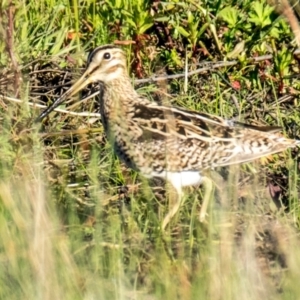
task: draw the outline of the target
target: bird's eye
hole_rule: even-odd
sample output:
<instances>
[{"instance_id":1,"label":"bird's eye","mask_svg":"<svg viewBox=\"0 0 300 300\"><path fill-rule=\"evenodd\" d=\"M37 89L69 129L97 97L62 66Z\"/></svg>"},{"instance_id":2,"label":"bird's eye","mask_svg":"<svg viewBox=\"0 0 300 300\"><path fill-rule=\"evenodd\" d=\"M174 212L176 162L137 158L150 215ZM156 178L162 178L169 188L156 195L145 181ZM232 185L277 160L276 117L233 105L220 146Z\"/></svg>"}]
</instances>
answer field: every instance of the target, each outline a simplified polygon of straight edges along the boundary
<instances>
[{"instance_id":1,"label":"bird's eye","mask_svg":"<svg viewBox=\"0 0 300 300\"><path fill-rule=\"evenodd\" d=\"M105 52L107 53L103 53L105 54L103 55L104 59L108 60L109 58L110 60L111 56L109 52Z\"/></svg>"}]
</instances>

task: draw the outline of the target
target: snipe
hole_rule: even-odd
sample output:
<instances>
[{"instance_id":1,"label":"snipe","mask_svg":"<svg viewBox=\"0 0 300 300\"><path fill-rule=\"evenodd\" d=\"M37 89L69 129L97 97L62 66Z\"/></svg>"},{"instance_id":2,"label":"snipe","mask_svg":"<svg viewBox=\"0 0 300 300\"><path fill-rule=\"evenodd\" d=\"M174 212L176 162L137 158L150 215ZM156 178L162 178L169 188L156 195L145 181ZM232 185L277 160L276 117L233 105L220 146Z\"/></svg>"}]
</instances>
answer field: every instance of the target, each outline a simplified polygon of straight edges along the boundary
<instances>
[{"instance_id":1,"label":"snipe","mask_svg":"<svg viewBox=\"0 0 300 300\"><path fill-rule=\"evenodd\" d=\"M200 221L204 220L212 189L211 180L200 174L201 170L222 166L247 162L263 156L278 152L297 145L299 141L288 139L282 136L277 129L266 127L259 127L227 121L219 117L177 107L172 107L160 105L140 96L133 87L127 71L125 52L113 45L106 45L95 48L89 55L87 62L87 69L79 80L62 96L57 100L36 119L40 121L58 106L68 97L73 95L89 84L95 82L100 82L103 89L100 109L103 125L106 133L117 154L129 167L139 171L146 177L161 177L171 182L178 194L178 201L164 219L162 226L163 230L179 209L182 196L182 187L205 184L206 190L200 214Z\"/></svg>"}]
</instances>

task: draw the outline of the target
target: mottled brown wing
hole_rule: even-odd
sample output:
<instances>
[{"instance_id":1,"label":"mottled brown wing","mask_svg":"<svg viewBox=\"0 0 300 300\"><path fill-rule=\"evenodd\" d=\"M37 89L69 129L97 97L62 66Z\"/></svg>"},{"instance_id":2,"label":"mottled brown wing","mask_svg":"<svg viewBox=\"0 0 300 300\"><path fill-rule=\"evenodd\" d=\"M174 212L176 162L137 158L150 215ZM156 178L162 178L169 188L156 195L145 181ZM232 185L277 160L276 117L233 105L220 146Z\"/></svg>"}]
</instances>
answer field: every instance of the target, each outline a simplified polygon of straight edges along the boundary
<instances>
[{"instance_id":1,"label":"mottled brown wing","mask_svg":"<svg viewBox=\"0 0 300 300\"><path fill-rule=\"evenodd\" d=\"M227 121L219 117L172 107L160 106L155 104L151 104L147 106L137 104L135 108L135 113L132 120L140 129L142 134L136 137L135 142L141 150L148 149L147 159L154 162L159 157L162 167L171 171L190 170L198 170L212 167L221 166L250 161L265 155L278 152L292 146L296 142L285 138L277 132L279 127L260 127L232 121Z\"/></svg>"},{"instance_id":2,"label":"mottled brown wing","mask_svg":"<svg viewBox=\"0 0 300 300\"><path fill-rule=\"evenodd\" d=\"M170 138L170 133L181 139L186 139L190 136L195 136L200 139L202 138L205 140L212 138L229 139L239 134L239 128L242 126L228 126L226 121L224 119L211 115L172 107L160 106L154 103L147 106L139 104L135 105L135 112L132 120L142 128L145 133L145 138L164 138L168 135ZM143 139L143 135L139 138Z\"/></svg>"}]
</instances>

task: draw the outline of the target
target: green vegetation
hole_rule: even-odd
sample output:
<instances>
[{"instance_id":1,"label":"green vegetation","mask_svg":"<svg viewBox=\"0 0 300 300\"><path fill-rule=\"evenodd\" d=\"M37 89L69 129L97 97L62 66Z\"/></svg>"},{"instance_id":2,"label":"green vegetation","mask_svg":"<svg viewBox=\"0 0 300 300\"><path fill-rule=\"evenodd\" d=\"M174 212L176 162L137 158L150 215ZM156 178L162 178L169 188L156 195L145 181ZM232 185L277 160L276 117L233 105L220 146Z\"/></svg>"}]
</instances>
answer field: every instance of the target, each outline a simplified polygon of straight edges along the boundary
<instances>
[{"instance_id":1,"label":"green vegetation","mask_svg":"<svg viewBox=\"0 0 300 300\"><path fill-rule=\"evenodd\" d=\"M100 44L119 43L128 53L128 64L138 92L156 100L257 125L281 126L286 136L300 139L299 58L293 32L283 16L283 9L265 1L208 0L204 1L91 0L81 1L52 0L28 1L3 0L0 6L0 132L0 299L298 299L300 294L299 185L299 149L271 156L250 164L210 171L216 185L216 197L211 203L206 225L198 221L202 195L200 189L190 190L178 215L171 223L166 233L161 232L160 225L168 210L169 189L165 190L164 184L155 180L147 181L118 161L106 141L99 118L55 112L40 126L33 125L33 120L42 110L30 104L47 104L57 98L82 72L87 52ZM137 79L161 75L183 73L186 67L191 71L208 65L209 71L184 78L140 84ZM84 101L79 97L66 104L68 110L76 112L96 112L98 107L97 98ZM234 65L216 69L210 66L219 61L236 61ZM81 95L86 96L96 87L91 87ZM21 99L23 103L15 103L12 99Z\"/></svg>"}]
</instances>

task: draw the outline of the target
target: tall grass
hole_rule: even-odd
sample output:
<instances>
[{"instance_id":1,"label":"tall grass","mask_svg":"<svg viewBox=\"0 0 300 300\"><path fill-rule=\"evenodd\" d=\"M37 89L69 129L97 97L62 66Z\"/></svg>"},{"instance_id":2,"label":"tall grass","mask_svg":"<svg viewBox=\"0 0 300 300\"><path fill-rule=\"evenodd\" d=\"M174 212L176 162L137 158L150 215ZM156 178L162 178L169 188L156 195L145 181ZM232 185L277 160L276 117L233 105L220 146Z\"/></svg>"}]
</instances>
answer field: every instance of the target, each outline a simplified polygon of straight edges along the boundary
<instances>
[{"instance_id":1,"label":"tall grass","mask_svg":"<svg viewBox=\"0 0 300 300\"><path fill-rule=\"evenodd\" d=\"M281 154L253 164L211 171L210 175L216 184L216 191L209 209L207 223L198 223L201 189L188 190L184 205L165 233L161 232L160 225L168 210L168 194L155 182L150 183L125 167L115 156L106 142L99 122L90 122L80 117L68 117L68 124L58 113L42 127L33 125L32 119L39 111L28 106L31 88L26 65L36 58L53 61L60 66L82 64L84 51L94 46L119 40L135 40L137 47L133 46L129 50L133 57L133 70L138 74L138 53L144 65L144 73L149 75L160 64L159 59L173 70L179 69L180 53L168 52L168 45L155 46L155 39L145 46L141 37L147 37L147 27L154 13L147 1L68 1L44 0L13 3L13 27L9 27L9 0L1 4L1 19L0 64L4 75L10 67L13 74L17 67L23 71L18 93L14 84L7 83L0 94L20 95L24 105L15 104L1 99L0 175L0 299L276 299L297 299L300 292L299 280L300 272L299 237L298 166L289 153ZM299 124L298 101L295 97L293 109L282 112L282 106L262 100L258 95L270 94L276 99L277 93L272 81L262 80L253 65L245 66L246 71L227 69L228 74L238 81L253 88L235 93L239 107L234 106L230 95L232 91L217 74L190 78L187 94L182 80L170 82L169 89L174 96L171 102L191 109L225 116L241 116L265 109L271 110L262 122L274 125ZM224 3L211 1L197 5L184 0L182 3L163 3L159 17L172 26L171 37L178 45L188 43L189 65L198 58L190 40L186 38L176 19L190 9L205 21L203 40L212 40L212 47L207 46L210 55L220 57L215 42L231 51L235 41L221 35L212 34L217 22L212 17ZM277 209L268 192L265 174L272 171L280 173L282 166L288 164L288 189L289 210ZM155 98L160 91L151 86L140 88L139 92ZM66 134L60 131L67 128L86 130L84 135ZM237 5L227 0L229 8L248 9L250 1ZM263 48L270 40L256 37L251 43ZM283 24L283 37L271 41L280 45L289 37ZM152 47L161 54L158 60L146 55L152 51ZM125 184L130 188L125 194L118 188ZM8 28L13 29L13 40L9 43ZM46 132L56 132L54 136L46 136ZM12 53L18 64L12 64ZM290 134L290 127L286 126L286 133ZM208 9L211 14L201 15Z\"/></svg>"}]
</instances>

